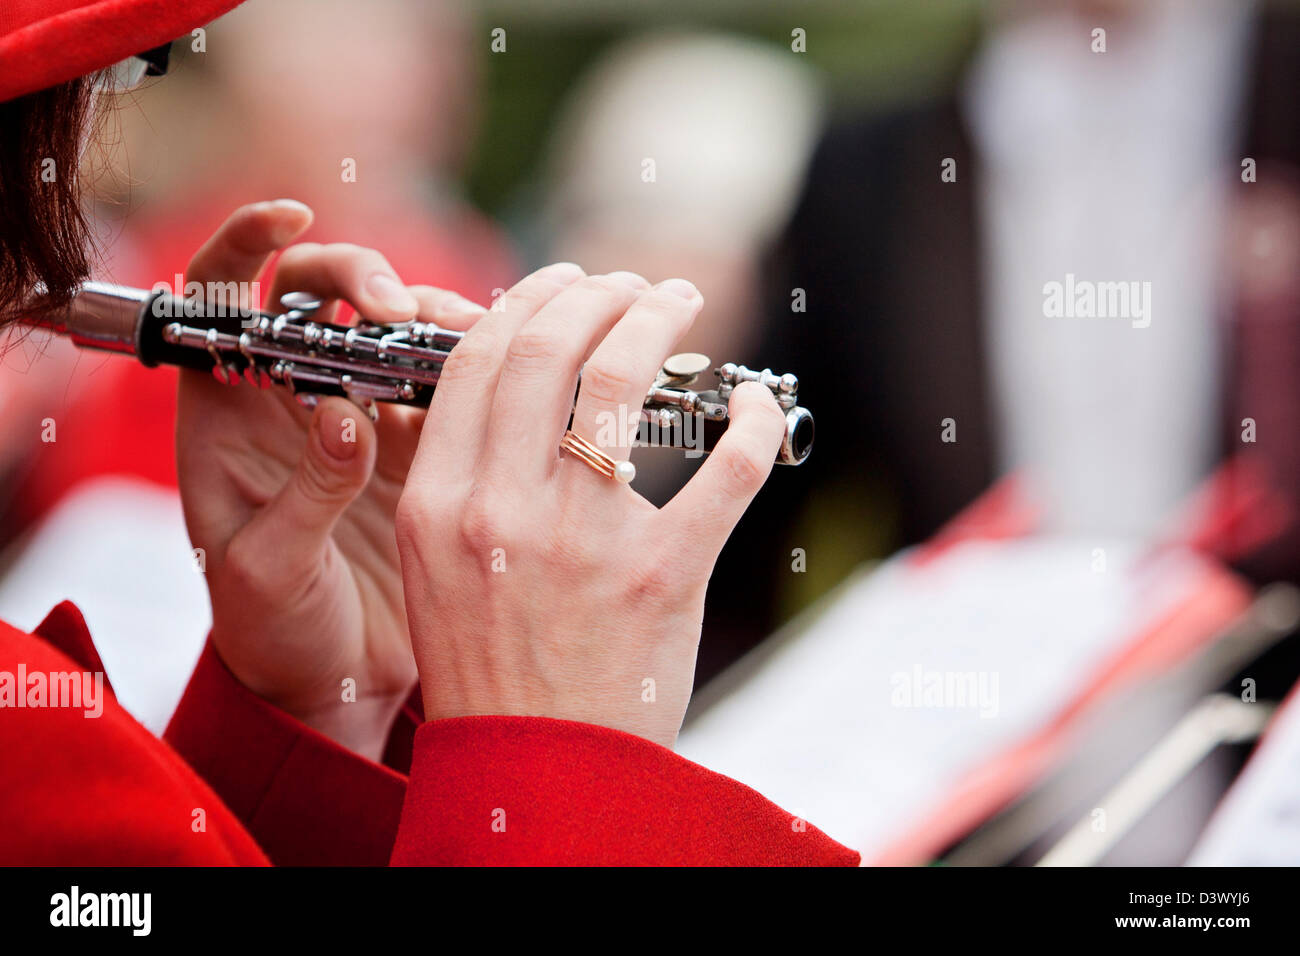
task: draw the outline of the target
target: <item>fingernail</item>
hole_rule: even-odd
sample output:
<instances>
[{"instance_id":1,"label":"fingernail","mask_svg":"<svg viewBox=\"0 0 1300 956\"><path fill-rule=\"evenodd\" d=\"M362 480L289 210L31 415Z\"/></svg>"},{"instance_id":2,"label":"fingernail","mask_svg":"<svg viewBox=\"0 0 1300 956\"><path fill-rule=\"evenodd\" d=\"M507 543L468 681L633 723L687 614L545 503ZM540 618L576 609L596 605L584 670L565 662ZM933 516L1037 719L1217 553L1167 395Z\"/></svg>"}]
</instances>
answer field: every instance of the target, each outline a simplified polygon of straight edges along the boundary
<instances>
[{"instance_id":1,"label":"fingernail","mask_svg":"<svg viewBox=\"0 0 1300 956\"><path fill-rule=\"evenodd\" d=\"M648 287L648 282L642 277L634 273L623 271L607 273L608 278L615 280L632 288L639 290L644 289Z\"/></svg>"},{"instance_id":2,"label":"fingernail","mask_svg":"<svg viewBox=\"0 0 1300 956\"><path fill-rule=\"evenodd\" d=\"M271 201L274 205L285 208L291 208L299 210L308 214L312 213L311 208L306 204L296 199L282 198Z\"/></svg>"},{"instance_id":3,"label":"fingernail","mask_svg":"<svg viewBox=\"0 0 1300 956\"><path fill-rule=\"evenodd\" d=\"M562 262L549 265L538 270L534 275L563 283L571 283L583 278L586 274L584 270L575 263L567 262Z\"/></svg>"},{"instance_id":4,"label":"fingernail","mask_svg":"<svg viewBox=\"0 0 1300 956\"><path fill-rule=\"evenodd\" d=\"M349 461L355 457L357 448L357 425L356 416L344 414L337 406L331 403L323 406L318 421L318 428L322 447L329 456L342 462Z\"/></svg>"},{"instance_id":5,"label":"fingernail","mask_svg":"<svg viewBox=\"0 0 1300 956\"><path fill-rule=\"evenodd\" d=\"M382 272L371 274L365 285L366 291L377 299L386 307L396 312L413 314L417 312L419 307L417 300L401 283L391 276Z\"/></svg>"},{"instance_id":6,"label":"fingernail","mask_svg":"<svg viewBox=\"0 0 1300 956\"><path fill-rule=\"evenodd\" d=\"M697 288L689 281L678 278L672 278L659 283L655 288L689 300L699 296Z\"/></svg>"},{"instance_id":7,"label":"fingernail","mask_svg":"<svg viewBox=\"0 0 1300 956\"><path fill-rule=\"evenodd\" d=\"M271 233L271 241L277 248L287 245L300 235L311 221L314 215L310 207L299 201L290 199L279 199L266 202L265 206L279 214L288 213L299 213L299 220L282 221L276 222Z\"/></svg>"}]
</instances>

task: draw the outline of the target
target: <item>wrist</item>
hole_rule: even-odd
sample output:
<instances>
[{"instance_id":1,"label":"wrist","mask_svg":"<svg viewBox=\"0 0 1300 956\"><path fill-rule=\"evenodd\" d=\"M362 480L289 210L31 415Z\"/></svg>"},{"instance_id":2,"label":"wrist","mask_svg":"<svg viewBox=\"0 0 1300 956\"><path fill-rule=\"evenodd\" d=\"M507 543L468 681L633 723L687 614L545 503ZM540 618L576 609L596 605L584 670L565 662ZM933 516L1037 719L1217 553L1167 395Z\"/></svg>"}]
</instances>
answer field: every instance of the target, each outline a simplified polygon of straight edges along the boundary
<instances>
[{"instance_id":1,"label":"wrist","mask_svg":"<svg viewBox=\"0 0 1300 956\"><path fill-rule=\"evenodd\" d=\"M638 695L636 703L615 707L607 697L586 696L575 699L549 694L545 700L512 698L495 695L475 699L451 698L446 695L426 691L423 696L425 722L472 717L503 717L540 718L592 725L624 732L672 749L684 718L685 705L678 706L668 702L648 702Z\"/></svg>"},{"instance_id":2,"label":"wrist","mask_svg":"<svg viewBox=\"0 0 1300 956\"><path fill-rule=\"evenodd\" d=\"M350 702L338 701L311 707L286 707L273 700L269 701L300 722L347 749L375 762L381 762L392 726L406 699L406 694L380 697L364 697Z\"/></svg>"},{"instance_id":3,"label":"wrist","mask_svg":"<svg viewBox=\"0 0 1300 956\"><path fill-rule=\"evenodd\" d=\"M239 644L223 641L223 631L214 627L210 639L227 668L237 681L263 701L347 749L376 762L381 760L392 725L410 693L409 685L398 692L358 694L351 700L343 695L343 685L335 682L328 669L320 673L306 673L302 667L286 672L282 667L268 673L265 661L248 661L241 658Z\"/></svg>"}]
</instances>

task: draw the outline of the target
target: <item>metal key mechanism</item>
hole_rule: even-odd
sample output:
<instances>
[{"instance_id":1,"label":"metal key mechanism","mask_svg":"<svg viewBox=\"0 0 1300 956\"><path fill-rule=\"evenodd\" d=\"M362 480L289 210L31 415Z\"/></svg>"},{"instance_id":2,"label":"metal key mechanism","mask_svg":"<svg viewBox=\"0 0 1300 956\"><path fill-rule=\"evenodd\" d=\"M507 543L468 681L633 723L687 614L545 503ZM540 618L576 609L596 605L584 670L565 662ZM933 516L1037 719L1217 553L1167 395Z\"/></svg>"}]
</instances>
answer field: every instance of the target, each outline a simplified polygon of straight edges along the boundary
<instances>
[{"instance_id":1,"label":"metal key mechanism","mask_svg":"<svg viewBox=\"0 0 1300 956\"><path fill-rule=\"evenodd\" d=\"M289 292L280 298L280 312L267 312L179 298L170 294L92 282L81 287L69 306L56 314L36 313L23 321L69 336L78 346L135 355L145 365L167 364L209 371L223 384L288 387L304 405L315 405L323 395L345 396L375 417L377 401L428 407L445 362L464 333L417 320L388 326L361 319L352 327L316 320L323 303L309 292ZM706 355L683 353L668 358L646 396L640 414L639 444L668 444L709 452L728 424L728 400L735 386L751 380L769 387L786 416L786 433L776 461L795 466L808 458L814 435L812 414L797 404L798 381L793 375L753 370L730 363L712 369L714 380L701 383L712 364Z\"/></svg>"},{"instance_id":2,"label":"metal key mechanism","mask_svg":"<svg viewBox=\"0 0 1300 956\"><path fill-rule=\"evenodd\" d=\"M786 416L786 432L778 458L778 463L796 465L802 463L811 451L814 435L814 423L811 413L797 405L798 378L791 374L777 375L767 368L759 373L729 362L712 370L717 380L712 388L699 389L695 385L713 363L702 353L679 353L666 359L654 384L648 392L643 409L643 418L652 417L660 428L687 429L686 416L699 415L706 422L726 422L728 414L728 401L734 387L749 380L768 386ZM714 441L706 439L706 450L711 450Z\"/></svg>"}]
</instances>

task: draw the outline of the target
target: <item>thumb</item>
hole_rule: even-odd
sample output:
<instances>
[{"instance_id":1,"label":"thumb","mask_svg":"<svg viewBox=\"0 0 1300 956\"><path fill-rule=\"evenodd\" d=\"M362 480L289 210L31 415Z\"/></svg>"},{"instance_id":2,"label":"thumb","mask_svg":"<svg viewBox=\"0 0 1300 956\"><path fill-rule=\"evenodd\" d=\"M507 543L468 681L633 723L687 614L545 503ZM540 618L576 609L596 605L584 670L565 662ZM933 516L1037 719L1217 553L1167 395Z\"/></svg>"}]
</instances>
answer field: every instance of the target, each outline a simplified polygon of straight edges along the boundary
<instances>
[{"instance_id":1,"label":"thumb","mask_svg":"<svg viewBox=\"0 0 1300 956\"><path fill-rule=\"evenodd\" d=\"M294 472L280 492L257 514L240 534L254 538L276 557L281 567L284 558L315 558L324 546L337 520L368 483L375 464L377 442L374 427L366 413L345 398L331 397L321 400L311 419L305 449Z\"/></svg>"}]
</instances>

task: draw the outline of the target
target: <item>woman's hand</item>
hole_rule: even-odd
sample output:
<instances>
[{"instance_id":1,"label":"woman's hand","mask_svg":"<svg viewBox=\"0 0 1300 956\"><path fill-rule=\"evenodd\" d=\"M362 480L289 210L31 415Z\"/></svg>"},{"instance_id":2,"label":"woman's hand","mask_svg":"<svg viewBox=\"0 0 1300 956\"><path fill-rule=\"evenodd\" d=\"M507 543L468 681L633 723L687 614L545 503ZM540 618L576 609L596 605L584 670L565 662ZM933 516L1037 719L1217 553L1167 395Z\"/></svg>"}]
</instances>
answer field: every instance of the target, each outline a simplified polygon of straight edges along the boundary
<instances>
[{"instance_id":1,"label":"woman's hand","mask_svg":"<svg viewBox=\"0 0 1300 956\"><path fill-rule=\"evenodd\" d=\"M610 726L672 746L689 700L707 581L724 541L771 469L784 432L784 417L770 391L752 382L736 388L730 400L731 426L693 479L663 510L558 449L571 410L580 367L583 373L572 429L618 459L628 457L627 429L608 426L638 411L657 371L699 312L703 299L690 283L672 279L650 290L642 278L628 273L586 277L576 265L560 264L541 270L520 282L468 332L444 367L397 514L397 532L411 633L428 720L470 715L539 715Z\"/></svg>"},{"instance_id":2,"label":"woman's hand","mask_svg":"<svg viewBox=\"0 0 1300 956\"><path fill-rule=\"evenodd\" d=\"M207 374L184 370L181 375L177 429L177 460L186 520L194 547L202 549L214 620L212 639L225 664L248 688L344 745L378 759L393 718L417 680L404 614L393 520L424 415L413 409L383 405L377 424L345 398L326 398L310 413L285 390L223 385ZM261 277L269 308L287 291L304 290L326 301L320 316L327 320L341 299L375 322L394 322L419 317L462 330L485 310L452 293L425 287L404 287L387 261L377 252L352 246L303 244L289 248L280 258L273 277ZM191 261L186 281L249 283L257 279L272 255L309 227L312 212L300 203L283 201L245 206L234 213Z\"/></svg>"}]
</instances>

